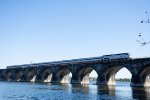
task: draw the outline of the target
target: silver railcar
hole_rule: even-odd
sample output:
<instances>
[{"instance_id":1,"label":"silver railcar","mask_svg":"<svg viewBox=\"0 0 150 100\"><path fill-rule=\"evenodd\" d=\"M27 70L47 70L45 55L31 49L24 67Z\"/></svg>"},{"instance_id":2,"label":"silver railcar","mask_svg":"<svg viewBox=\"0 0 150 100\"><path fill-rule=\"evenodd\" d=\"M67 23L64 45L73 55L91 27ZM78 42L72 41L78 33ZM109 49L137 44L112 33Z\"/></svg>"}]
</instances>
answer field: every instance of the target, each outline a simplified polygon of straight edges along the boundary
<instances>
[{"instance_id":1,"label":"silver railcar","mask_svg":"<svg viewBox=\"0 0 150 100\"><path fill-rule=\"evenodd\" d=\"M38 67L38 65L42 65L43 64L47 65L48 64L53 64L51 65L55 64L54 65L62 64L73 63L88 62L95 61L99 60L99 61L103 60L108 61L106 60L111 60L120 59L118 60L123 59L130 59L130 57L129 53L121 53L119 54L115 54L105 55L98 57L84 58L78 59L66 60L60 61L56 61L44 63L31 64L17 65L11 66L7 66L7 69L20 68L34 67Z\"/></svg>"},{"instance_id":2,"label":"silver railcar","mask_svg":"<svg viewBox=\"0 0 150 100\"><path fill-rule=\"evenodd\" d=\"M130 58L129 53L119 53L121 54L116 54L106 55L102 56L103 61L104 60L108 60L119 59L129 59Z\"/></svg>"}]
</instances>

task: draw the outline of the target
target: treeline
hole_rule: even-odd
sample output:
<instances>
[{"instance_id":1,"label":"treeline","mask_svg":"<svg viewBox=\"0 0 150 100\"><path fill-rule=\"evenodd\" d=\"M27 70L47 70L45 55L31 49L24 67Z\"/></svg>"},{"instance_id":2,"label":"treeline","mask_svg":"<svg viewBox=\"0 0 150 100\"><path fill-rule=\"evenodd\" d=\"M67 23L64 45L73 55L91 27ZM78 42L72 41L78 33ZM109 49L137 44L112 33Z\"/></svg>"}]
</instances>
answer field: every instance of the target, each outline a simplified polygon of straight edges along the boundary
<instances>
[{"instance_id":1,"label":"treeline","mask_svg":"<svg viewBox=\"0 0 150 100\"><path fill-rule=\"evenodd\" d=\"M120 79L116 79L116 81L126 82L130 82L132 80L129 78L118 78ZM90 77L89 80L92 81L96 81L98 79L95 77Z\"/></svg>"},{"instance_id":2,"label":"treeline","mask_svg":"<svg viewBox=\"0 0 150 100\"><path fill-rule=\"evenodd\" d=\"M98 79L95 77L89 77L89 80L92 81L96 81Z\"/></svg>"},{"instance_id":3,"label":"treeline","mask_svg":"<svg viewBox=\"0 0 150 100\"><path fill-rule=\"evenodd\" d=\"M132 80L129 78L118 78L120 79L116 79L116 81L126 82L130 82Z\"/></svg>"}]
</instances>

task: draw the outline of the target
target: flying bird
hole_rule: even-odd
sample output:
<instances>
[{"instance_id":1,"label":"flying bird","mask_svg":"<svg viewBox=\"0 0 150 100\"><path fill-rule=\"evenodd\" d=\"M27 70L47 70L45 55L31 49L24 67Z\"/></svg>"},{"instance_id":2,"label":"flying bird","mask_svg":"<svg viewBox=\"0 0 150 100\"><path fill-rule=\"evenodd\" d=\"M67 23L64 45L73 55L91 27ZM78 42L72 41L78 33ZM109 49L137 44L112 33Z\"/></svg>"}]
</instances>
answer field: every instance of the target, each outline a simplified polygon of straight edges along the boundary
<instances>
[{"instance_id":1,"label":"flying bird","mask_svg":"<svg viewBox=\"0 0 150 100\"><path fill-rule=\"evenodd\" d=\"M138 36L142 39L141 40L137 40L137 42L141 44L141 46L144 46L150 43L150 42L145 42L144 38L142 36L140 32Z\"/></svg>"},{"instance_id":2,"label":"flying bird","mask_svg":"<svg viewBox=\"0 0 150 100\"><path fill-rule=\"evenodd\" d=\"M147 20L142 20L141 23L150 23L150 18L149 20L148 12L145 12L146 16L147 16Z\"/></svg>"}]
</instances>

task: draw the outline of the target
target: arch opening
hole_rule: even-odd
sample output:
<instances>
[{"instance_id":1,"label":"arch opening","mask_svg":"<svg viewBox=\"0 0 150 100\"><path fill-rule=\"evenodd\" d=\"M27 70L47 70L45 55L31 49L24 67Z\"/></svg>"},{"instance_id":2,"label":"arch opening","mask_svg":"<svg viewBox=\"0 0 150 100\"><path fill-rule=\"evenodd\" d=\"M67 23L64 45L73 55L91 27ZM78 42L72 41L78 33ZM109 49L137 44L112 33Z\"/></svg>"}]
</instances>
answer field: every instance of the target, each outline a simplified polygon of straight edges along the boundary
<instances>
[{"instance_id":1,"label":"arch opening","mask_svg":"<svg viewBox=\"0 0 150 100\"><path fill-rule=\"evenodd\" d=\"M33 68L33 70L29 70L27 73L27 78L26 76L27 81L34 82L35 82L36 78L37 74L36 76L36 72Z\"/></svg>"},{"instance_id":2,"label":"arch opening","mask_svg":"<svg viewBox=\"0 0 150 100\"><path fill-rule=\"evenodd\" d=\"M12 81L13 79L13 73L10 71L6 72L5 80L6 79L8 81Z\"/></svg>"},{"instance_id":3,"label":"arch opening","mask_svg":"<svg viewBox=\"0 0 150 100\"><path fill-rule=\"evenodd\" d=\"M18 78L18 81L23 81L21 82L27 81L27 77L23 72L20 76L20 78Z\"/></svg>"},{"instance_id":4,"label":"arch opening","mask_svg":"<svg viewBox=\"0 0 150 100\"><path fill-rule=\"evenodd\" d=\"M94 76L93 76L94 74L96 79L97 79L96 76L97 78L97 74L95 70L94 71L92 67L88 67L86 68L82 68L79 72L79 78L81 82L81 84L90 84L90 82L93 84L95 84L90 81L94 80ZM95 81L96 81L96 80L95 80Z\"/></svg>"},{"instance_id":5,"label":"arch opening","mask_svg":"<svg viewBox=\"0 0 150 100\"><path fill-rule=\"evenodd\" d=\"M64 68L62 69L61 69L56 73L54 81L60 83L69 83L70 81L70 79L69 74L71 75L73 74L70 74L71 73L69 69L68 68Z\"/></svg>"},{"instance_id":6,"label":"arch opening","mask_svg":"<svg viewBox=\"0 0 150 100\"><path fill-rule=\"evenodd\" d=\"M14 79L12 80L17 81L21 81L21 78L23 75L22 71L18 70L15 70L13 75Z\"/></svg>"},{"instance_id":7,"label":"arch opening","mask_svg":"<svg viewBox=\"0 0 150 100\"><path fill-rule=\"evenodd\" d=\"M131 80L131 76L132 76L130 71L126 68L122 66L117 66L110 68L107 73L106 78L107 82L108 81L107 85L116 85L116 81L117 83L118 84L122 84L119 82L130 82Z\"/></svg>"},{"instance_id":8,"label":"arch opening","mask_svg":"<svg viewBox=\"0 0 150 100\"><path fill-rule=\"evenodd\" d=\"M89 84L96 84L98 75L96 71L95 70L91 70L93 71L89 74L89 82L90 80Z\"/></svg>"},{"instance_id":9,"label":"arch opening","mask_svg":"<svg viewBox=\"0 0 150 100\"><path fill-rule=\"evenodd\" d=\"M144 86L149 87L150 87L150 74L149 74L145 77Z\"/></svg>"},{"instance_id":10,"label":"arch opening","mask_svg":"<svg viewBox=\"0 0 150 100\"><path fill-rule=\"evenodd\" d=\"M144 87L150 87L150 66L149 66L145 68L140 72L140 75L141 81Z\"/></svg>"},{"instance_id":11,"label":"arch opening","mask_svg":"<svg viewBox=\"0 0 150 100\"><path fill-rule=\"evenodd\" d=\"M41 76L39 76L40 78L38 79L45 83L51 82L52 77L52 73L51 73L50 69L45 69L41 70L41 71L39 75Z\"/></svg>"},{"instance_id":12,"label":"arch opening","mask_svg":"<svg viewBox=\"0 0 150 100\"><path fill-rule=\"evenodd\" d=\"M11 81L12 77L12 75L10 71L9 73L7 73L6 79L7 81Z\"/></svg>"},{"instance_id":13,"label":"arch opening","mask_svg":"<svg viewBox=\"0 0 150 100\"><path fill-rule=\"evenodd\" d=\"M69 76L69 84L71 81L72 77L72 73L70 71Z\"/></svg>"}]
</instances>

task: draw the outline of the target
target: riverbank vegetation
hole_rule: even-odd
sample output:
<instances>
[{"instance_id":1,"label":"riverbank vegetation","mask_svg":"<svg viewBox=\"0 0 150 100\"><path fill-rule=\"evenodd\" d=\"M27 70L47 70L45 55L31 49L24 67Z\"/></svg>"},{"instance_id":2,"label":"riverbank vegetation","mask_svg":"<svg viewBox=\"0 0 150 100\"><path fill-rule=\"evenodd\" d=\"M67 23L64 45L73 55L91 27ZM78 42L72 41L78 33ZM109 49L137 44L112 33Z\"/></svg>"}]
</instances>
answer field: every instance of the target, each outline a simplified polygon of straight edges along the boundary
<instances>
[{"instance_id":1,"label":"riverbank vegetation","mask_svg":"<svg viewBox=\"0 0 150 100\"><path fill-rule=\"evenodd\" d=\"M132 80L129 78L118 78L120 79L116 79L116 81L126 82L130 82Z\"/></svg>"},{"instance_id":2,"label":"riverbank vegetation","mask_svg":"<svg viewBox=\"0 0 150 100\"><path fill-rule=\"evenodd\" d=\"M132 80L129 78L120 78L118 79L114 79L117 81L126 82L130 82ZM90 81L96 81L98 79L95 77L90 77Z\"/></svg>"}]
</instances>

